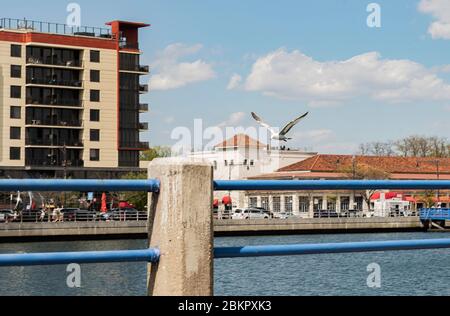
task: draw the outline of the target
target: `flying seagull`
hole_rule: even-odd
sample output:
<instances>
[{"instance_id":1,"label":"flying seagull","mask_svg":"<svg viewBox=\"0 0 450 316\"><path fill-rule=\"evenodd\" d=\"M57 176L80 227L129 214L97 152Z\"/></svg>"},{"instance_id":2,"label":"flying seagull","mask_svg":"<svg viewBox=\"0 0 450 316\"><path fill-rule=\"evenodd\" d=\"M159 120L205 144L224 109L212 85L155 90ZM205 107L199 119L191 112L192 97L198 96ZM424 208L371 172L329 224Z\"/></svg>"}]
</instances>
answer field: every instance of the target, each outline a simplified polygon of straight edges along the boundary
<instances>
[{"instance_id":1,"label":"flying seagull","mask_svg":"<svg viewBox=\"0 0 450 316\"><path fill-rule=\"evenodd\" d=\"M297 118L286 125L279 133L275 131L272 127L263 121L256 113L252 112L252 116L259 124L268 129L271 133L271 139L273 140L277 140L287 142L287 141L293 139L286 136L291 130L296 125L309 114L309 112Z\"/></svg>"}]
</instances>

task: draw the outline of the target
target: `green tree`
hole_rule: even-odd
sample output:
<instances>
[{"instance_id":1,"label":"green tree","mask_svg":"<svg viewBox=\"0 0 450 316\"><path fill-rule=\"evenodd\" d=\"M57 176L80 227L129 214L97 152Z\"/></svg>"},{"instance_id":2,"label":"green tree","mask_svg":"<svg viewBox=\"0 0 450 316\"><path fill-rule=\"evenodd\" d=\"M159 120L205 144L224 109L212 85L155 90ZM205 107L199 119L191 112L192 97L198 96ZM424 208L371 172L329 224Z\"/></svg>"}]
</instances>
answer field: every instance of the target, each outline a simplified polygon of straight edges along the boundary
<instances>
[{"instance_id":1,"label":"green tree","mask_svg":"<svg viewBox=\"0 0 450 316\"><path fill-rule=\"evenodd\" d=\"M166 146L158 146L154 147L149 149L149 150L142 152L140 156L140 160L145 161L151 161L157 158L161 158L170 157L171 155L171 148Z\"/></svg>"},{"instance_id":2,"label":"green tree","mask_svg":"<svg viewBox=\"0 0 450 316\"><path fill-rule=\"evenodd\" d=\"M148 200L148 194L145 192L126 192L119 195L119 199L130 203L134 205L136 209L141 210L145 210L147 206ZM171 156L171 151L170 147L164 146L158 146L141 153L140 159L143 161L151 161L157 158L165 158ZM122 177L122 179L133 180L142 180L147 179L147 172L133 172L127 174Z\"/></svg>"}]
</instances>

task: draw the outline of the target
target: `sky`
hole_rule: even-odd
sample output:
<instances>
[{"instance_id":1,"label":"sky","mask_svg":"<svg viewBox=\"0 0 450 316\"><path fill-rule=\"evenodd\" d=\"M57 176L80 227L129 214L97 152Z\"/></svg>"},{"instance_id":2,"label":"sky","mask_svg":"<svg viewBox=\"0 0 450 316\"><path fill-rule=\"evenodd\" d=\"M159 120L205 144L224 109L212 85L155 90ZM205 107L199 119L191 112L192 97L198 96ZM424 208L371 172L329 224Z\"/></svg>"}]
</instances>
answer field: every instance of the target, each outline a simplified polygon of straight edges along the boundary
<instances>
[{"instance_id":1,"label":"sky","mask_svg":"<svg viewBox=\"0 0 450 316\"><path fill-rule=\"evenodd\" d=\"M309 116L292 130L290 146L322 153L355 153L361 143L393 140L412 135L430 135L450 138L450 7L450 0L416 0L376 1L380 9L380 27L368 27L367 18L373 13L366 10L373 1L353 0L320 0L310 1L288 0L271 1L251 0L129 0L125 2L101 0L91 1L77 1L81 8L81 25L102 26L105 22L116 19L151 23L152 27L141 30L140 45L144 52L141 63L151 65L151 76L141 78L144 83L150 83L150 93L142 97L142 103L149 103L150 112L142 115L141 120L150 123L150 130L141 136L142 140L148 140L153 145L174 145L173 131L184 126L193 132L195 119L201 119L204 128L216 126L223 128L228 126L257 127L250 114L255 111L272 126L282 127L294 117L309 111ZM2 3L2 16L65 23L68 14L67 5L73 1L51 0L32 1L18 0Z\"/></svg>"}]
</instances>

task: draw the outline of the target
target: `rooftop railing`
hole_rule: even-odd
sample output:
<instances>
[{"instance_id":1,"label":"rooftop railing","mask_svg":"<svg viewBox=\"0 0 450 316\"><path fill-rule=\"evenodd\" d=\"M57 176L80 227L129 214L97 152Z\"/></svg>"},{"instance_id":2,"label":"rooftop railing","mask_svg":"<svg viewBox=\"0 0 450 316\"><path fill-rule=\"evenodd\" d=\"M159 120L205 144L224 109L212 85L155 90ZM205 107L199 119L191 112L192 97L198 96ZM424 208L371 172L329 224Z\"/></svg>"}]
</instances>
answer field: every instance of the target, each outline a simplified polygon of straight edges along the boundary
<instances>
[{"instance_id":1,"label":"rooftop railing","mask_svg":"<svg viewBox=\"0 0 450 316\"><path fill-rule=\"evenodd\" d=\"M111 30L106 28L93 27L83 26L76 27L63 24L47 22L29 20L23 19L0 18L0 29L18 30L44 33L48 33L64 35L73 35L93 37L104 38L112 38Z\"/></svg>"},{"instance_id":2,"label":"rooftop railing","mask_svg":"<svg viewBox=\"0 0 450 316\"><path fill-rule=\"evenodd\" d=\"M158 159L149 164L149 180L0 180L0 191L66 191L99 192L142 191L149 192L149 249L109 252L53 253L31 254L10 254L0 255L0 266L48 265L74 263L135 262L149 262L148 290L150 295L206 296L213 294L213 259L250 257L371 252L435 249L450 249L450 239L410 240L362 242L322 244L272 245L214 248L212 209L213 191L254 190L348 190L379 189L413 189L418 190L441 189L450 189L450 181L263 181L213 181L213 169L210 164L179 159Z\"/></svg>"}]
</instances>

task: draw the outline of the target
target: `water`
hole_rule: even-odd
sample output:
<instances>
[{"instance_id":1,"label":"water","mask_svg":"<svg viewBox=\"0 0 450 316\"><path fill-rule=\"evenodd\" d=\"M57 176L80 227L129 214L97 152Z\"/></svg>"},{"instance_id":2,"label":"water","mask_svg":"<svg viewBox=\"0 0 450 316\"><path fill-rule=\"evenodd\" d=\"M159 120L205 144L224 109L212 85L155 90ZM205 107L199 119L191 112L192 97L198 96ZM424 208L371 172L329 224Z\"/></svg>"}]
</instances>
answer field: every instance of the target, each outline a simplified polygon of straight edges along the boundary
<instances>
[{"instance_id":1,"label":"water","mask_svg":"<svg viewBox=\"0 0 450 316\"><path fill-rule=\"evenodd\" d=\"M317 255L290 257L225 259L215 260L215 295L403 295L450 295L450 250L428 250L376 253ZM146 263L120 263L116 264L104 264L82 265L82 288L72 289L65 284L68 273L65 266L29 267L16 267L0 268L0 296L9 295L122 295L130 295L137 296L146 295ZM220 238L216 239L216 246L229 246L306 243L337 242L406 239L450 238L450 233L403 233L397 234L318 235ZM146 247L146 240L124 240L120 241L106 241L0 244L0 253L105 250L138 249ZM372 289L367 286L367 266L374 262L381 266L381 288Z\"/></svg>"}]
</instances>

